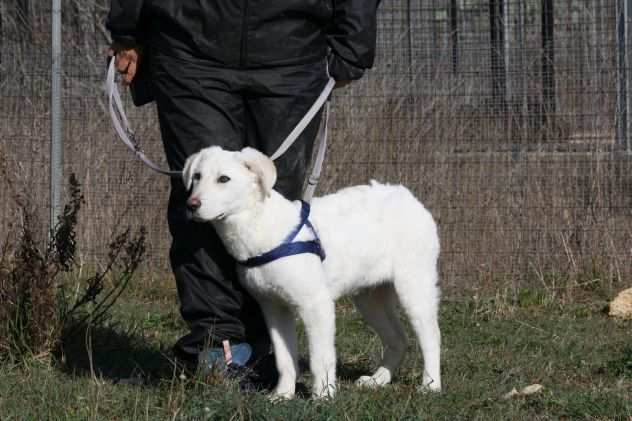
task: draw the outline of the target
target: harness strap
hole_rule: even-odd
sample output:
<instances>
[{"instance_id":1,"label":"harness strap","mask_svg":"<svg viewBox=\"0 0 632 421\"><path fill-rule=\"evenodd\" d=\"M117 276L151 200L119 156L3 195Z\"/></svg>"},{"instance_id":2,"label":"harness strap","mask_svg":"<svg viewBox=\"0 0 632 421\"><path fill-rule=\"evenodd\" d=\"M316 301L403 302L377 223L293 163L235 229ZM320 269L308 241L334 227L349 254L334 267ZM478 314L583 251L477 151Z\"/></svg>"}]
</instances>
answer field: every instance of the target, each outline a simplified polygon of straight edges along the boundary
<instances>
[{"instance_id":1,"label":"harness strap","mask_svg":"<svg viewBox=\"0 0 632 421\"><path fill-rule=\"evenodd\" d=\"M181 177L181 171L171 171L162 169L145 155L129 125L123 106L123 102L115 78L116 71L115 66L115 58L111 57L106 76L106 92L108 99L108 107L111 119L116 132L121 141L132 151L137 158L154 171L172 177ZM320 95L304 116L272 155L271 160L276 160L287 151L309 124L327 101L335 85L334 79L329 77L328 81ZM316 188L323 164L326 149L329 113L329 104L327 103L324 113L324 128L318 141L318 148L317 157L308 180L308 184L303 196L304 200L310 201Z\"/></svg>"},{"instance_id":2,"label":"harness strap","mask_svg":"<svg viewBox=\"0 0 632 421\"><path fill-rule=\"evenodd\" d=\"M315 254L319 256L322 262L325 258L325 253L321 246L320 240L313 226L309 221L310 205L306 201L301 201L300 223L290 232L280 245L269 251L259 255L255 256L243 261L237 263L247 267L253 267L260 266L281 258L298 254L309 253ZM304 226L306 226L311 230L315 237L313 240L305 241L293 241Z\"/></svg>"},{"instance_id":3,"label":"harness strap","mask_svg":"<svg viewBox=\"0 0 632 421\"><path fill-rule=\"evenodd\" d=\"M248 267L253 267L260 266L281 258L299 254L308 253L316 254L320 257L321 261L325 259L325 255L319 241L315 240L309 241L300 241L282 244L270 251L254 257L250 258L245 261L240 261L239 264Z\"/></svg>"},{"instance_id":4,"label":"harness strap","mask_svg":"<svg viewBox=\"0 0 632 421\"><path fill-rule=\"evenodd\" d=\"M311 209L310 205L306 201L301 201L301 205L300 216L299 224L290 232L282 242L282 244L288 243L292 242L301 230L305 224L309 224L310 228L313 230L311 226L308 221L309 214Z\"/></svg>"}]
</instances>

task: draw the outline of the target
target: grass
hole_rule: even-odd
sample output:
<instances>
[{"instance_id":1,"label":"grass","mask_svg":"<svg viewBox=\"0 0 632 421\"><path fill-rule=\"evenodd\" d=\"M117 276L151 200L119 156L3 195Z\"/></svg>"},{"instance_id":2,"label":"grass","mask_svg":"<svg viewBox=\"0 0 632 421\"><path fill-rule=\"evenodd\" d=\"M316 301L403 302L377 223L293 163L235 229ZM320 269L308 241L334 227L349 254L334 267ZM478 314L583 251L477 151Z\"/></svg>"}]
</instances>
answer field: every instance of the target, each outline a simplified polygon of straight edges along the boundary
<instances>
[{"instance_id":1,"label":"grass","mask_svg":"<svg viewBox=\"0 0 632 421\"><path fill-rule=\"evenodd\" d=\"M380 345L345 301L339 305L338 338L340 393L332 402L296 401L272 405L261 394L240 395L233 385L179 380L169 360L169 346L186 330L180 319L174 291L158 282L134 284L115 307L113 318L89 337L79 336L52 360L36 354L19 365L0 364L0 419L487 419L629 419L632 415L632 342L630 324L613 322L601 312L606 299L631 280L632 163L627 155L610 153L617 121L616 98L612 89L616 81L613 14L602 11L585 19L590 25L556 27L557 124L538 126L540 89L538 37L526 38L525 62L515 80L527 88L514 90L516 102L524 105L505 117L494 110L488 57L477 48L463 49L459 73L445 72L442 64L423 60L410 73L402 48L387 48L406 39L397 31L383 32L375 68L362 81L334 95L330 146L320 188L322 192L372 179L403 183L413 189L440 221L444 264L441 274L448 288L465 286L488 291L468 298L446 292L442 310L444 392L439 395L419 395L413 391L422 378L415 344L396 384L378 391L359 391L352 386L353 379L375 367ZM86 266L103 264L102 242L121 226L147 224L150 266L165 269L168 244L163 212L169 184L133 160L114 140L99 91L102 80L106 0L90 0L64 9L66 112L64 124L65 170L76 171L84 187L86 219L78 234ZM30 28L11 6L3 9L3 72L13 76L0 103L0 137L6 142L11 176L20 189L31 193L42 221L48 213L47 153L48 75L40 70L48 58L49 11L45 2L31 2ZM154 109L128 107L132 124L151 157L163 159ZM546 387L540 394L505 401L499 398L508 391L538 382ZM0 201L0 232L17 219L6 201ZM524 288L536 267L539 288ZM584 2L596 12L604 2ZM540 31L536 23L525 26L528 32ZM120 381L129 378L143 378L138 384ZM581 278L594 267L598 275ZM419 47L433 47L425 37ZM404 9L395 1L390 11ZM558 18L567 21L563 7ZM6 188L0 182L0 198Z\"/></svg>"},{"instance_id":2,"label":"grass","mask_svg":"<svg viewBox=\"0 0 632 421\"><path fill-rule=\"evenodd\" d=\"M441 311L444 392L440 394L420 394L414 391L421 379L420 356L412 340L409 355L395 383L380 390L359 390L353 386L353 379L374 367L380 351L379 343L347 301L339 302L337 341L340 383L339 394L331 401L317 402L305 399L271 404L263 393L241 394L234 383L218 381L208 383L189 378L182 381L169 360L169 347L186 329L179 317L173 287L165 285L151 288L141 284L131 288L116 306L113 316L104 326L89 336L79 335L52 361L34 356L19 366L0 365L0 420L56 419L149 419L234 419L314 420L493 419L629 419L632 415L632 322L618 322L608 318L603 311L603 298L586 296L576 301L551 299L544 291L524 290L513 300L500 293L476 297L456 297L446 292ZM538 394L503 400L502 395L514 388L520 389L534 383L543 384L544 390ZM308 374L303 374L299 382L309 385Z\"/></svg>"}]
</instances>

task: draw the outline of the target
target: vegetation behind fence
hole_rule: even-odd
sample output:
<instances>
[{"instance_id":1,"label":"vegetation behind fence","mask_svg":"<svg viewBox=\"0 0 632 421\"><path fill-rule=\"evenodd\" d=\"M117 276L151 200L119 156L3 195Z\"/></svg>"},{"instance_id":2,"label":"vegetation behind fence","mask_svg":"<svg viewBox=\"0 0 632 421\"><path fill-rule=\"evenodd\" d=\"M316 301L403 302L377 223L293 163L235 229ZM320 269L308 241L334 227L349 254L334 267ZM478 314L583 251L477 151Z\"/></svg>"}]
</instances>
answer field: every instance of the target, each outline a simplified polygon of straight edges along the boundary
<instances>
[{"instance_id":1,"label":"vegetation behind fence","mask_svg":"<svg viewBox=\"0 0 632 421\"><path fill-rule=\"evenodd\" d=\"M487 286L517 288L534 280L554 292L577 287L591 287L596 281L608 288L632 281L632 162L628 132L630 101L630 22L620 1L597 0L557 2L550 0L389 0L380 5L378 42L379 52L374 69L360 82L334 93L331 138L320 193L372 179L408 185L439 220L442 240L442 283L448 287L458 286L473 290ZM123 226L146 225L149 266L157 275L168 273L169 236L166 225L167 179L142 166L115 138L103 101L104 52L109 38L103 24L109 1L63 0L63 172L77 174L86 200L79 228L80 253L86 265L100 262L103 243ZM50 4L28 0L0 0L0 140L15 184L31 197L44 221L49 211L50 86ZM154 107L133 108L130 101L126 106L143 147L154 160L164 163ZM10 241L11 224L19 224L4 185L0 182L0 241Z\"/></svg>"}]
</instances>

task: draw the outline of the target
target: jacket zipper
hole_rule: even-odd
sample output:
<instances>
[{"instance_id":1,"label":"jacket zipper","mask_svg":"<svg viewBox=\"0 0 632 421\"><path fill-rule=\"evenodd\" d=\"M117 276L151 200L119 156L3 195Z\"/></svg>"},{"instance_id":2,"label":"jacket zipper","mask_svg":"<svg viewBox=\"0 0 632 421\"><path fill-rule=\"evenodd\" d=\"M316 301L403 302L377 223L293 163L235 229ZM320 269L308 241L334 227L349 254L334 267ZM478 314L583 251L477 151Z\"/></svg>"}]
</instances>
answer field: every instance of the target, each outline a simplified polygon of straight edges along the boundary
<instances>
[{"instance_id":1,"label":"jacket zipper","mask_svg":"<svg viewBox=\"0 0 632 421\"><path fill-rule=\"evenodd\" d=\"M245 67L247 61L246 57L247 49L248 25L249 17L249 0L243 0L243 8L242 27L241 34L240 57L240 67Z\"/></svg>"}]
</instances>

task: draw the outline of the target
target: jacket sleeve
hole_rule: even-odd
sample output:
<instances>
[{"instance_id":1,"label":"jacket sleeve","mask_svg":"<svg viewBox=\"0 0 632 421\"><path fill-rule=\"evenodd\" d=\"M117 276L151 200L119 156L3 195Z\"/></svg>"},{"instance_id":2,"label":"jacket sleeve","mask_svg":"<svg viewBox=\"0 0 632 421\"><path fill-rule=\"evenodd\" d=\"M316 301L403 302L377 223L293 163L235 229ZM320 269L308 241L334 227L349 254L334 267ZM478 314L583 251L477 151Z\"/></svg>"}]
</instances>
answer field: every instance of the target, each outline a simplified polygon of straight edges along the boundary
<instances>
[{"instance_id":1,"label":"jacket sleeve","mask_svg":"<svg viewBox=\"0 0 632 421\"><path fill-rule=\"evenodd\" d=\"M376 16L380 0L332 0L334 9L333 23L328 32L328 42L331 52L329 59L330 75L337 80L352 80L361 78L365 69L372 67L375 55L376 43L377 20Z\"/></svg>"},{"instance_id":2,"label":"jacket sleeve","mask_svg":"<svg viewBox=\"0 0 632 421\"><path fill-rule=\"evenodd\" d=\"M141 16L144 0L111 0L110 10L107 18L106 25L107 29L111 32L113 40L121 42L132 43L139 41L139 31Z\"/></svg>"}]
</instances>

